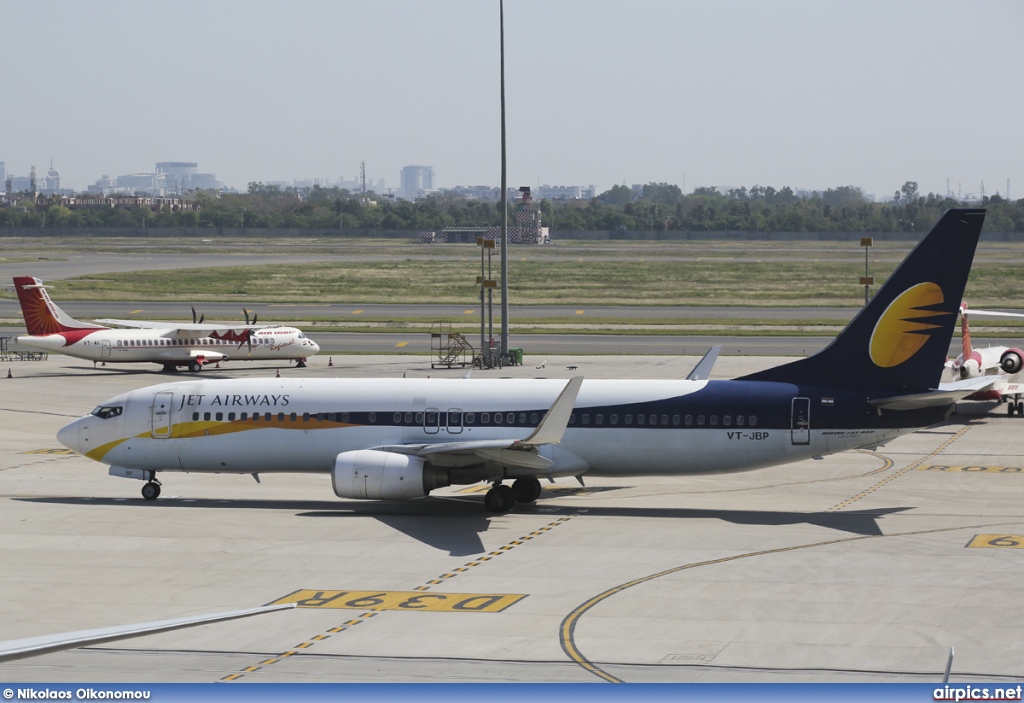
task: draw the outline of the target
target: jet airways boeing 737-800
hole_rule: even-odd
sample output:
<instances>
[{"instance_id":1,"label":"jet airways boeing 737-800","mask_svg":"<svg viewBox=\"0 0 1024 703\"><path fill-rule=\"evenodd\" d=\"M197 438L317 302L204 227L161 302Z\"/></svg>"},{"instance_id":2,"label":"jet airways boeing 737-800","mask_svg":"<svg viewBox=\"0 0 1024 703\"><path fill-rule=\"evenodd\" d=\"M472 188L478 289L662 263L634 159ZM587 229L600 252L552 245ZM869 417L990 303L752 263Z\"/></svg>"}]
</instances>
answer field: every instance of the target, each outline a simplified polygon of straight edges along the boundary
<instances>
[{"instance_id":1,"label":"jet airways boeing 737-800","mask_svg":"<svg viewBox=\"0 0 1024 703\"><path fill-rule=\"evenodd\" d=\"M944 363L984 217L983 209L950 209L832 344L813 356L733 380L696 380L400 379L273 379L197 380L153 386L116 396L60 430L57 438L64 445L110 467L111 475L144 479L143 497L154 500L159 494L158 472L319 472L331 474L334 492L343 499L420 499L438 487L484 481L494 484L484 497L487 508L497 513L540 497L540 479L570 476L682 475L750 470L883 443L900 435L948 419L958 400L991 382L972 378L939 388Z\"/></svg>"},{"instance_id":2,"label":"jet airways boeing 737-800","mask_svg":"<svg viewBox=\"0 0 1024 703\"><path fill-rule=\"evenodd\" d=\"M52 353L59 353L96 362L118 363L149 362L160 364L169 372L181 366L197 372L206 364L230 360L295 360L304 365L305 360L319 352L319 346L296 328L264 325L220 325L209 323L176 324L125 320L111 320L106 322L139 329L115 329L74 319L51 301L40 279L32 277L14 277L14 283L29 334L16 337L19 345Z\"/></svg>"}]
</instances>

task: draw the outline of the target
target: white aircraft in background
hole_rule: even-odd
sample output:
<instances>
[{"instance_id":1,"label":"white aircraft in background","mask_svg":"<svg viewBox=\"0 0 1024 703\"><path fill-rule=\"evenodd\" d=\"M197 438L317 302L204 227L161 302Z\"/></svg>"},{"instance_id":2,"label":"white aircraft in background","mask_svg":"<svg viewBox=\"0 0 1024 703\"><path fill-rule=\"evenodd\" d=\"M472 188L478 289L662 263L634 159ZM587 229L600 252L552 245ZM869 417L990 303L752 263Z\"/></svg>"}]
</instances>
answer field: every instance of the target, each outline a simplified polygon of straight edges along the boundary
<instances>
[{"instance_id":1,"label":"white aircraft in background","mask_svg":"<svg viewBox=\"0 0 1024 703\"><path fill-rule=\"evenodd\" d=\"M343 499L420 499L439 487L485 481L493 484L483 500L491 512L507 512L518 502L533 503L541 493L540 479L575 476L687 475L751 470L885 443L903 434L947 420L959 399L990 386L991 378L968 379L938 387L984 216L984 209L950 209L829 347L812 356L733 380L709 380L697 369L692 380L421 379L261 379L193 380L138 389L101 402L91 413L64 426L56 436L63 445L110 467L109 474L145 480L142 496L149 501L160 495L159 471L187 471L218 473L319 472L331 475L334 493Z\"/></svg>"},{"instance_id":2,"label":"white aircraft in background","mask_svg":"<svg viewBox=\"0 0 1024 703\"><path fill-rule=\"evenodd\" d=\"M1024 384L1017 382L1016 376L1024 369L1024 351L1017 347L994 346L980 348L972 346L968 316L1015 318L1024 318L1023 314L976 310L968 310L968 303L962 303L960 308L962 339L962 352L956 359L949 363L949 368L961 379L984 377L991 377L996 380L992 388L968 396L965 400L995 400L1002 402L1009 400L1007 407L1008 415L1012 416L1016 413L1024 418L1024 404L1021 400L1021 396L1024 392Z\"/></svg>"},{"instance_id":3,"label":"white aircraft in background","mask_svg":"<svg viewBox=\"0 0 1024 703\"><path fill-rule=\"evenodd\" d=\"M75 320L51 301L40 279L32 277L14 277L14 283L29 334L16 337L19 345L52 353L59 353L96 362L117 363L153 362L162 365L165 371L174 371L181 365L196 373L206 364L231 360L296 360L301 368L307 358L319 353L319 346L294 327L249 324L247 311L245 325L236 325L203 323L181 324L124 320L99 320L135 329L116 329Z\"/></svg>"}]
</instances>

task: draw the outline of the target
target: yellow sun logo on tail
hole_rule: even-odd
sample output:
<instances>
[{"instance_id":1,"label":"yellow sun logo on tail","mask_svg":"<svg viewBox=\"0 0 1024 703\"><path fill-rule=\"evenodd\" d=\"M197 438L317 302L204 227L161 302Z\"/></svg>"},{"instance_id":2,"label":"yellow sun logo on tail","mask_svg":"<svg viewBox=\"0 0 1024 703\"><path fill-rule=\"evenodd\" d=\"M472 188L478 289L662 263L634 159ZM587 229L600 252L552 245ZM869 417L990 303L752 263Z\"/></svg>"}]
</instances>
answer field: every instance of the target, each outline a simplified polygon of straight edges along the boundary
<instances>
[{"instance_id":1,"label":"yellow sun logo on tail","mask_svg":"<svg viewBox=\"0 0 1024 703\"><path fill-rule=\"evenodd\" d=\"M878 320L870 340L870 359L879 367L888 368L896 366L910 359L921 349L931 336L931 330L938 329L940 325L919 321L924 318L949 315L949 312L927 310L923 308L943 303L944 299L942 290L936 283L926 282L915 285L905 291L892 302Z\"/></svg>"}]
</instances>

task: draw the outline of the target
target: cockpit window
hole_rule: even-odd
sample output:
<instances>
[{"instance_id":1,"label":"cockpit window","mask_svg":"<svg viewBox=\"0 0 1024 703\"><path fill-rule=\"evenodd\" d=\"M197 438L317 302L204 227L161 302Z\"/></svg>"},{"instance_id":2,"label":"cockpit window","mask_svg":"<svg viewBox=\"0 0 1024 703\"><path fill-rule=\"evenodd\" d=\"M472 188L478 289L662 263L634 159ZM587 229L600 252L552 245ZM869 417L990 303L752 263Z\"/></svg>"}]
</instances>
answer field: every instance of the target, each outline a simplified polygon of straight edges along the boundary
<instances>
[{"instance_id":1,"label":"cockpit window","mask_svg":"<svg viewBox=\"0 0 1024 703\"><path fill-rule=\"evenodd\" d=\"M97 406L90 414L101 419L107 419L121 415L123 410L122 406Z\"/></svg>"}]
</instances>

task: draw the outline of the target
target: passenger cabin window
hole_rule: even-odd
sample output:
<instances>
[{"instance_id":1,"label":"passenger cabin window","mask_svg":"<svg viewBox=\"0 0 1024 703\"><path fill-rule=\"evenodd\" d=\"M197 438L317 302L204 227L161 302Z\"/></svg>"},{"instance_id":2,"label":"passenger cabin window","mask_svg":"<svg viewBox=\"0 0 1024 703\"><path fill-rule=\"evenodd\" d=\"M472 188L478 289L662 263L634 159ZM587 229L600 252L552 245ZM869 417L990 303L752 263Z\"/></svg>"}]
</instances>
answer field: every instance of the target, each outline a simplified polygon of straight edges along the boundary
<instances>
[{"instance_id":1,"label":"passenger cabin window","mask_svg":"<svg viewBox=\"0 0 1024 703\"><path fill-rule=\"evenodd\" d=\"M108 419L112 417L120 416L124 409L120 406L97 406L90 414L101 419Z\"/></svg>"}]
</instances>

